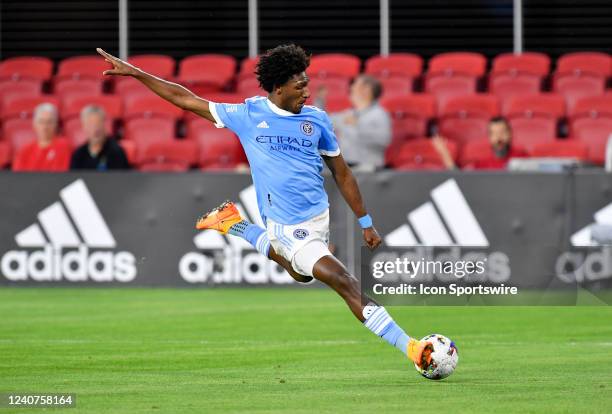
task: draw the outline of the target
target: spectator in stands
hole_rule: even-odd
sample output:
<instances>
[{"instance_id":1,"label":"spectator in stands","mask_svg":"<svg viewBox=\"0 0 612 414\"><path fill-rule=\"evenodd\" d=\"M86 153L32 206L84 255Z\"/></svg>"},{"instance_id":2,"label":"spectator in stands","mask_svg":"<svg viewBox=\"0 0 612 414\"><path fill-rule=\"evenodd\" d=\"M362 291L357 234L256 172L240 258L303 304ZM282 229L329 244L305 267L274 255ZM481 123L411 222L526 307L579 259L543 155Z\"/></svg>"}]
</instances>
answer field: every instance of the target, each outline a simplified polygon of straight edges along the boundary
<instances>
[{"instance_id":1,"label":"spectator in stands","mask_svg":"<svg viewBox=\"0 0 612 414\"><path fill-rule=\"evenodd\" d=\"M21 148L17 154L13 162L13 171L66 171L69 167L71 147L68 141L64 138L56 137L58 122L58 112L56 107L50 103L42 103L35 108L33 119L33 128L36 134L37 139Z\"/></svg>"},{"instance_id":2,"label":"spectator in stands","mask_svg":"<svg viewBox=\"0 0 612 414\"><path fill-rule=\"evenodd\" d=\"M75 150L72 156L70 166L72 170L85 169L94 169L100 171L104 171L112 169L125 169L129 168L128 160L124 151L113 139L108 139L105 130L105 124L106 114L102 108L94 105L89 105L82 109L80 116L83 130L87 138L87 142Z\"/></svg>"},{"instance_id":3,"label":"spectator in stands","mask_svg":"<svg viewBox=\"0 0 612 414\"><path fill-rule=\"evenodd\" d=\"M488 138L490 145L490 150L463 167L477 169L505 169L508 163L511 158L517 158L526 157L527 154L525 150L512 144L512 130L510 125L504 117L493 117L488 124ZM440 155L446 167L450 169L456 168L455 163L447 148L443 137L437 135L432 138L432 142L435 148Z\"/></svg>"},{"instance_id":4,"label":"spectator in stands","mask_svg":"<svg viewBox=\"0 0 612 414\"><path fill-rule=\"evenodd\" d=\"M330 114L344 158L351 167L364 170L373 170L384 167L385 162L384 157L385 151L391 140L391 119L387 112L379 105L378 100L382 93L382 86L376 78L368 75L361 75L355 79L350 88L350 97L352 108L335 114ZM319 91L317 101L321 104L324 98L325 91Z\"/></svg>"}]
</instances>

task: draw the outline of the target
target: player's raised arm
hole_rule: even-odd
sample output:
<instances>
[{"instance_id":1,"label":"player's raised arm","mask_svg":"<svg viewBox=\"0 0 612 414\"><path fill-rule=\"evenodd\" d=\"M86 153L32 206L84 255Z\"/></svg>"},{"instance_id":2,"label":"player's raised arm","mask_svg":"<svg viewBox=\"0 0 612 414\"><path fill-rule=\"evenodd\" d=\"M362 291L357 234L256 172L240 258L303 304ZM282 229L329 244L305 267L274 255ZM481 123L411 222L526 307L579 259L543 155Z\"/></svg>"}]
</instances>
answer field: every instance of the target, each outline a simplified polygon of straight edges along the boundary
<instances>
[{"instance_id":1,"label":"player's raised arm","mask_svg":"<svg viewBox=\"0 0 612 414\"><path fill-rule=\"evenodd\" d=\"M336 183L341 193L349 206L357 217L360 218L360 224L363 229L363 234L364 240L370 249L375 249L380 245L381 239L375 228L373 227L371 219L365 208L360 191L355 178L341 154L340 155L331 157L327 156L322 156L331 172Z\"/></svg>"},{"instance_id":2,"label":"player's raised arm","mask_svg":"<svg viewBox=\"0 0 612 414\"><path fill-rule=\"evenodd\" d=\"M129 76L133 77L141 82L155 93L173 104L181 108L195 113L213 122L216 122L210 111L208 101L199 97L186 88L180 85L154 76L106 52L100 48L96 48L97 52L105 58L105 60L111 64L113 68L103 72L104 75Z\"/></svg>"}]
</instances>

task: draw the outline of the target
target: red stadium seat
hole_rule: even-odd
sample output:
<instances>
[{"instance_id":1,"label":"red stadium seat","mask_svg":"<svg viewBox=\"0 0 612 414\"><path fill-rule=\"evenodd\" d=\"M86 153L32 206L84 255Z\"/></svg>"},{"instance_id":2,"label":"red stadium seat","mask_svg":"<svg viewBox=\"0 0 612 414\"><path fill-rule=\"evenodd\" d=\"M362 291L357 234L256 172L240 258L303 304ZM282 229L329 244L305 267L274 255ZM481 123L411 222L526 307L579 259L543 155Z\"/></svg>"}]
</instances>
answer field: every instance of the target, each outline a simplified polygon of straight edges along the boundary
<instances>
[{"instance_id":1,"label":"red stadium seat","mask_svg":"<svg viewBox=\"0 0 612 414\"><path fill-rule=\"evenodd\" d=\"M612 75L612 59L609 54L597 52L576 52L563 55L558 59L556 73L561 74L572 72L590 73L604 77L608 77Z\"/></svg>"},{"instance_id":2,"label":"red stadium seat","mask_svg":"<svg viewBox=\"0 0 612 414\"><path fill-rule=\"evenodd\" d=\"M536 145L530 153L531 156L536 157L574 158L581 161L586 161L588 158L588 147L583 143L577 140L556 140L550 142Z\"/></svg>"},{"instance_id":3,"label":"red stadium seat","mask_svg":"<svg viewBox=\"0 0 612 414\"><path fill-rule=\"evenodd\" d=\"M128 61L138 67L156 76L169 80L174 80L174 76L176 63L172 57L164 55L154 55L137 55L129 57ZM114 92L122 96L141 95L153 94L149 89L138 81L130 77L113 77L112 80L114 83Z\"/></svg>"},{"instance_id":4,"label":"red stadium seat","mask_svg":"<svg viewBox=\"0 0 612 414\"><path fill-rule=\"evenodd\" d=\"M129 164L131 165L135 165L137 161L137 152L136 145L133 141L127 140L123 140L118 141L118 143L121 147L125 153Z\"/></svg>"},{"instance_id":5,"label":"red stadium seat","mask_svg":"<svg viewBox=\"0 0 612 414\"><path fill-rule=\"evenodd\" d=\"M460 97L456 97L448 101L446 105L441 106L440 117L438 120L439 131L441 135L450 139L461 145L468 141L484 139L487 135L487 128L489 119L499 114L499 104L498 100L495 96L482 94L481 96L476 94Z\"/></svg>"},{"instance_id":6,"label":"red stadium seat","mask_svg":"<svg viewBox=\"0 0 612 414\"><path fill-rule=\"evenodd\" d=\"M142 118L135 118L126 122L125 127L124 139L133 141L136 146L136 153L139 154L149 145L156 142L163 141L172 141L175 137L175 125L172 120L165 118L152 118L148 119Z\"/></svg>"},{"instance_id":7,"label":"red stadium seat","mask_svg":"<svg viewBox=\"0 0 612 414\"><path fill-rule=\"evenodd\" d=\"M575 119L585 117L597 118L598 117L608 117L612 118L612 94L607 94L603 95L583 98L577 101L569 115L570 119Z\"/></svg>"},{"instance_id":8,"label":"red stadium seat","mask_svg":"<svg viewBox=\"0 0 612 414\"><path fill-rule=\"evenodd\" d=\"M381 79L389 77L401 77L413 79L421 75L423 68L423 58L415 54L407 53L393 53L386 56L373 56L366 60L365 65L365 73Z\"/></svg>"},{"instance_id":9,"label":"red stadium seat","mask_svg":"<svg viewBox=\"0 0 612 414\"><path fill-rule=\"evenodd\" d=\"M532 118L514 118L510 120L512 131L513 142L528 151L532 151L537 145L554 141L556 140L556 133L557 123L555 119L542 117L536 117Z\"/></svg>"},{"instance_id":10,"label":"red stadium seat","mask_svg":"<svg viewBox=\"0 0 612 414\"><path fill-rule=\"evenodd\" d=\"M158 96L137 80L132 78L127 77L115 78L114 88L114 92L125 100L130 100L135 97L146 96Z\"/></svg>"},{"instance_id":11,"label":"red stadium seat","mask_svg":"<svg viewBox=\"0 0 612 414\"><path fill-rule=\"evenodd\" d=\"M254 77L245 77L238 80L236 92L243 96L254 96L258 95L262 96L266 96L267 94L259 85L259 81Z\"/></svg>"},{"instance_id":12,"label":"red stadium seat","mask_svg":"<svg viewBox=\"0 0 612 414\"><path fill-rule=\"evenodd\" d=\"M27 79L34 79L43 82L50 79L53 71L53 63L49 58L34 56L23 56L6 59L0 63L0 79L10 79L14 80Z\"/></svg>"},{"instance_id":13,"label":"red stadium seat","mask_svg":"<svg viewBox=\"0 0 612 414\"><path fill-rule=\"evenodd\" d=\"M0 168L4 168L8 166L10 164L11 160L11 147L9 143L0 141Z\"/></svg>"},{"instance_id":14,"label":"red stadium seat","mask_svg":"<svg viewBox=\"0 0 612 414\"><path fill-rule=\"evenodd\" d=\"M439 170L448 168L444 164L442 159L432 143L430 139L422 138L424 139L417 139L407 142L401 147L397 156L394 160L393 166L397 169L404 170ZM447 141L446 145L453 159L457 159L457 147L453 142Z\"/></svg>"},{"instance_id":15,"label":"red stadium seat","mask_svg":"<svg viewBox=\"0 0 612 414\"><path fill-rule=\"evenodd\" d=\"M583 118L573 121L570 126L571 134L571 138L576 138L586 144L589 150L589 160L594 163L600 165L604 163L606 146L609 138L612 133L612 118L604 117L599 117L595 118Z\"/></svg>"},{"instance_id":16,"label":"red stadium seat","mask_svg":"<svg viewBox=\"0 0 612 414\"><path fill-rule=\"evenodd\" d=\"M43 95L36 97L16 97L5 102L5 107L3 108L2 119L17 118L31 118L34 110L39 104L46 103L50 103L54 105L59 109L59 103L58 99L52 96L44 96Z\"/></svg>"},{"instance_id":17,"label":"red stadium seat","mask_svg":"<svg viewBox=\"0 0 612 414\"><path fill-rule=\"evenodd\" d=\"M166 118L175 121L183 116L183 110L163 99L157 96L141 96L136 96L131 99L125 99L124 119L139 118Z\"/></svg>"},{"instance_id":18,"label":"red stadium seat","mask_svg":"<svg viewBox=\"0 0 612 414\"><path fill-rule=\"evenodd\" d=\"M10 145L14 153L15 153L23 146L36 139L36 135L33 128L31 119L13 118L6 121L2 124L3 140Z\"/></svg>"},{"instance_id":19,"label":"red stadium seat","mask_svg":"<svg viewBox=\"0 0 612 414\"><path fill-rule=\"evenodd\" d=\"M527 73L493 73L489 79L489 92L499 97L503 103L515 96L523 96L536 94L540 92L542 84L542 80L540 76Z\"/></svg>"},{"instance_id":20,"label":"red stadium seat","mask_svg":"<svg viewBox=\"0 0 612 414\"><path fill-rule=\"evenodd\" d=\"M259 60L259 57L252 58L248 57L243 59L240 65L240 68L238 76L239 80L250 78L256 78L255 72L256 66Z\"/></svg>"},{"instance_id":21,"label":"red stadium seat","mask_svg":"<svg viewBox=\"0 0 612 414\"><path fill-rule=\"evenodd\" d=\"M450 116L439 119L438 124L440 135L454 141L460 145L462 145L470 141L486 139L488 132L488 124L491 117L485 116L475 116L471 117L463 116Z\"/></svg>"},{"instance_id":22,"label":"red stadium seat","mask_svg":"<svg viewBox=\"0 0 612 414\"><path fill-rule=\"evenodd\" d=\"M387 97L396 96L401 96L411 94L413 91L413 80L410 78L395 76L387 77L379 78L382 88L383 96Z\"/></svg>"},{"instance_id":23,"label":"red stadium seat","mask_svg":"<svg viewBox=\"0 0 612 414\"><path fill-rule=\"evenodd\" d=\"M105 111L107 118L114 120L119 119L123 114L121 97L110 95L100 95L98 96L86 96L70 97L63 100L62 113L62 117L64 120L76 117L80 117L80 113L83 108L89 105L95 105L101 107Z\"/></svg>"},{"instance_id":24,"label":"red stadium seat","mask_svg":"<svg viewBox=\"0 0 612 414\"><path fill-rule=\"evenodd\" d=\"M530 74L539 76L540 78L547 76L550 71L551 60L546 54L535 52L523 52L522 54L506 53L501 54L495 57L492 62L492 74L510 73L519 74Z\"/></svg>"},{"instance_id":25,"label":"red stadium seat","mask_svg":"<svg viewBox=\"0 0 612 414\"><path fill-rule=\"evenodd\" d=\"M488 94L472 94L474 95L469 95L452 98L443 106L439 108L439 114L442 116L459 116L468 117L472 116L483 117L493 117L499 115L500 111L499 99L496 96Z\"/></svg>"},{"instance_id":26,"label":"red stadium seat","mask_svg":"<svg viewBox=\"0 0 612 414\"><path fill-rule=\"evenodd\" d=\"M351 102L348 96L336 96L334 97L330 97L326 99L325 106L325 111L329 113L335 113L343 111L352 108Z\"/></svg>"},{"instance_id":27,"label":"red stadium seat","mask_svg":"<svg viewBox=\"0 0 612 414\"><path fill-rule=\"evenodd\" d=\"M64 121L63 128L64 136L68 138L74 148L79 146L86 142L87 138L86 135L82 129L82 126L80 117L74 117ZM110 136L112 133L113 127L113 123L112 119L107 117L105 121L105 128L106 134Z\"/></svg>"},{"instance_id":28,"label":"red stadium seat","mask_svg":"<svg viewBox=\"0 0 612 414\"><path fill-rule=\"evenodd\" d=\"M554 91L561 94L565 97L569 110L571 111L576 103L581 98L603 94L605 89L605 77L598 75L583 74L577 73L576 74L562 75L557 76L554 80Z\"/></svg>"},{"instance_id":29,"label":"red stadium seat","mask_svg":"<svg viewBox=\"0 0 612 414\"><path fill-rule=\"evenodd\" d=\"M471 141L466 143L462 148L461 154L459 160L459 164L463 167L468 167L479 162L480 161L489 159L493 153L491 145L488 139L483 139L481 140Z\"/></svg>"},{"instance_id":30,"label":"red stadium seat","mask_svg":"<svg viewBox=\"0 0 612 414\"><path fill-rule=\"evenodd\" d=\"M238 165L245 162L245 156L239 141L237 137L229 130L225 128L219 129L211 129L207 127L203 127L199 124L193 124L189 132L188 138L198 143L199 147L199 164L202 169L233 169Z\"/></svg>"},{"instance_id":31,"label":"red stadium seat","mask_svg":"<svg viewBox=\"0 0 612 414\"><path fill-rule=\"evenodd\" d=\"M4 107L4 103L17 98L26 97L36 97L41 95L42 85L42 81L35 79L22 79L17 81L9 80L0 81L0 108Z\"/></svg>"},{"instance_id":32,"label":"red stadium seat","mask_svg":"<svg viewBox=\"0 0 612 414\"><path fill-rule=\"evenodd\" d=\"M513 97L509 100L508 104L503 107L503 115L509 117L525 117L529 118L536 117L548 117L558 119L564 117L566 112L566 105L563 96L556 94L535 94L537 95L517 96Z\"/></svg>"},{"instance_id":33,"label":"red stadium seat","mask_svg":"<svg viewBox=\"0 0 612 414\"><path fill-rule=\"evenodd\" d=\"M358 75L360 71L361 62L357 56L339 53L329 53L327 54L323 54L315 55L311 58L310 65L307 70L308 75L312 78L319 77L317 78L339 77L351 79Z\"/></svg>"},{"instance_id":34,"label":"red stadium seat","mask_svg":"<svg viewBox=\"0 0 612 414\"><path fill-rule=\"evenodd\" d=\"M216 54L204 54L186 57L180 63L179 68L178 79L182 82L186 83L196 94L202 94L209 92L220 91L224 89L233 77L236 70L236 60L232 56Z\"/></svg>"},{"instance_id":35,"label":"red stadium seat","mask_svg":"<svg viewBox=\"0 0 612 414\"><path fill-rule=\"evenodd\" d=\"M79 79L67 78L56 78L54 88L54 94L59 97L62 102L66 99L73 99L77 97L97 96L102 94L102 82L100 79L86 78Z\"/></svg>"},{"instance_id":36,"label":"red stadium seat","mask_svg":"<svg viewBox=\"0 0 612 414\"><path fill-rule=\"evenodd\" d=\"M218 129L215 124L210 121L206 119L191 113L187 111L185 120L186 122L186 139L194 139L197 137L197 133L202 133L205 131L213 131Z\"/></svg>"},{"instance_id":37,"label":"red stadium seat","mask_svg":"<svg viewBox=\"0 0 612 414\"><path fill-rule=\"evenodd\" d=\"M141 69L147 72L164 79L169 79L173 78L175 71L176 63L172 57L167 55L151 54L144 55L136 55L128 57L128 62ZM120 80L125 78L116 78Z\"/></svg>"},{"instance_id":38,"label":"red stadium seat","mask_svg":"<svg viewBox=\"0 0 612 414\"><path fill-rule=\"evenodd\" d=\"M383 97L379 103L389 112L392 119L393 137L393 141L398 143L410 138L427 136L427 125L429 120L435 116L436 110L436 103L433 96L424 94L413 94L415 95L388 97Z\"/></svg>"},{"instance_id":39,"label":"red stadium seat","mask_svg":"<svg viewBox=\"0 0 612 414\"><path fill-rule=\"evenodd\" d=\"M308 85L309 90L310 94L310 100L313 100L316 96L320 88L324 87L327 88L327 92L328 96L345 96L349 94L350 85L348 78L329 77L324 79L320 78L311 78Z\"/></svg>"},{"instance_id":40,"label":"red stadium seat","mask_svg":"<svg viewBox=\"0 0 612 414\"><path fill-rule=\"evenodd\" d=\"M93 55L89 56L76 56L64 59L59 63L57 77L69 77L74 79L89 78L103 80L104 78L103 72L111 68L111 65L98 55Z\"/></svg>"},{"instance_id":41,"label":"red stadium seat","mask_svg":"<svg viewBox=\"0 0 612 414\"><path fill-rule=\"evenodd\" d=\"M163 164L182 165L186 169L196 164L198 160L198 144L190 140L172 140L168 141L158 141L146 146L139 154L137 164L141 165L146 164Z\"/></svg>"},{"instance_id":42,"label":"red stadium seat","mask_svg":"<svg viewBox=\"0 0 612 414\"><path fill-rule=\"evenodd\" d=\"M444 106L448 100L460 96L475 94L476 92L476 77L469 75L463 75L458 74L454 75L438 75L428 76L426 80L425 90L428 93L436 96L439 106Z\"/></svg>"},{"instance_id":43,"label":"red stadium seat","mask_svg":"<svg viewBox=\"0 0 612 414\"><path fill-rule=\"evenodd\" d=\"M486 72L487 59L479 53L467 52L450 52L448 53L442 53L434 56L429 60L428 74L457 74L470 75L477 78L483 76Z\"/></svg>"}]
</instances>

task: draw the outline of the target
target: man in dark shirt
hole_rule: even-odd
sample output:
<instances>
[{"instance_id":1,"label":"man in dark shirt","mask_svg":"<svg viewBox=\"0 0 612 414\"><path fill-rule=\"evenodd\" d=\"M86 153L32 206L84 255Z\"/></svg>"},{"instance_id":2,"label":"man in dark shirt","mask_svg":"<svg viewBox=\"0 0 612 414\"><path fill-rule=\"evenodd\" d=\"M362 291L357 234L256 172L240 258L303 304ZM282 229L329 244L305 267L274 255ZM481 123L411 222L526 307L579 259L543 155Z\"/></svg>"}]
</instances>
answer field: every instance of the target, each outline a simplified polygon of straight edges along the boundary
<instances>
[{"instance_id":1,"label":"man in dark shirt","mask_svg":"<svg viewBox=\"0 0 612 414\"><path fill-rule=\"evenodd\" d=\"M75 150L72 155L70 166L72 170L83 169L94 169L100 171L104 171L112 169L125 169L129 168L127 158L122 148L113 140L106 137L105 126L105 113L103 109L94 105L88 105L81 112L81 121L83 130L87 137L87 142Z\"/></svg>"}]
</instances>

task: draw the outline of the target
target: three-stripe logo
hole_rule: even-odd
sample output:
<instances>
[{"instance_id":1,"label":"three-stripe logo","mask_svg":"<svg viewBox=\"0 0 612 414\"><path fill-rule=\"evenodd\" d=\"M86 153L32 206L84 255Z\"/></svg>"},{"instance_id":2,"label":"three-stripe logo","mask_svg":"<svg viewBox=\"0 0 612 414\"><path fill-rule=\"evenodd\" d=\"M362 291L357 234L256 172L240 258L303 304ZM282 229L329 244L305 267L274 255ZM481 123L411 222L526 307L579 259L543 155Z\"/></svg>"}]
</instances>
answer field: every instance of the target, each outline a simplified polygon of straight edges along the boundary
<instances>
[{"instance_id":1,"label":"three-stripe logo","mask_svg":"<svg viewBox=\"0 0 612 414\"><path fill-rule=\"evenodd\" d=\"M435 187L431 192L432 201L428 201L407 214L407 222L386 235L385 242L388 246L396 247L407 246L456 246L489 247L489 242L455 180L450 179Z\"/></svg>"},{"instance_id":2,"label":"three-stripe logo","mask_svg":"<svg viewBox=\"0 0 612 414\"><path fill-rule=\"evenodd\" d=\"M79 179L60 190L60 200L53 203L38 213L37 221L18 233L15 237L16 244L25 250L12 250L3 255L0 265L0 271L7 279L15 281L31 279L38 281L56 281L63 280L76 282L90 280L101 282L115 281L126 282L133 280L136 275L135 257L132 253L124 251L114 252L117 243L86 185L83 180Z\"/></svg>"}]
</instances>

